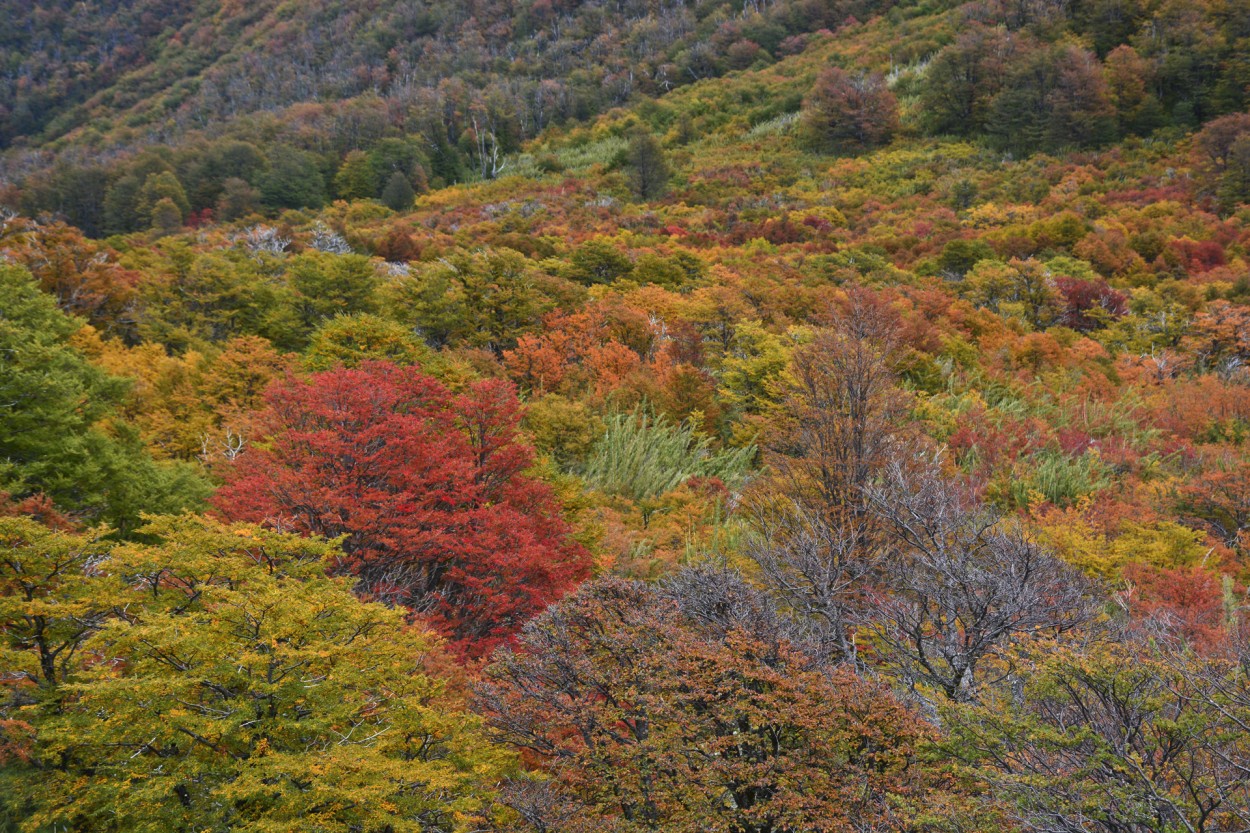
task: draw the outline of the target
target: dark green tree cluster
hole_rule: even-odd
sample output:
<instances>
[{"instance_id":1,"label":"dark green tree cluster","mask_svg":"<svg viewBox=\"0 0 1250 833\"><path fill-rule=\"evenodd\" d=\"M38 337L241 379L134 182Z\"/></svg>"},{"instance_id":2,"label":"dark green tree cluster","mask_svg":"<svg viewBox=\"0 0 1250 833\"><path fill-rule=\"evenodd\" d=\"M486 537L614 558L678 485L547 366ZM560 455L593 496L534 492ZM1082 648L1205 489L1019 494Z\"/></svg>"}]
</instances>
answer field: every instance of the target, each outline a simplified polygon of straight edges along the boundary
<instances>
[{"instance_id":1,"label":"dark green tree cluster","mask_svg":"<svg viewBox=\"0 0 1250 833\"><path fill-rule=\"evenodd\" d=\"M18 267L0 265L0 353L5 357L0 367L0 490L17 499L44 494L64 510L88 519L107 522L123 533L133 529L142 512L173 511L198 506L207 495L208 485L186 464L153 462L134 431L113 416L126 391L127 381L108 375L88 362L71 341L82 325L59 311L52 298L40 292L29 273Z\"/></svg>"},{"instance_id":2,"label":"dark green tree cluster","mask_svg":"<svg viewBox=\"0 0 1250 833\"><path fill-rule=\"evenodd\" d=\"M1250 38L1244 24L1245 15L1214 4L1149 3L1142 0L1111 0L1074 5L1007 3L995 14L977 15L950 44L938 51L927 67L921 91L920 114L924 127L932 133L987 137L994 146L1018 154L1099 146L1125 135L1146 134L1165 125L1193 129L1219 115L1243 110L1250 101L1250 64L1243 58Z\"/></svg>"},{"instance_id":3,"label":"dark green tree cluster","mask_svg":"<svg viewBox=\"0 0 1250 833\"><path fill-rule=\"evenodd\" d=\"M955 43L940 51L929 67L922 95L922 118L927 128L934 132L968 136L985 135L994 146L1023 155L1039 151L1056 151L1071 147L1089 147L1105 143L1117 137L1116 108L1100 62L1093 54L1071 44L1041 44L1024 35L976 26L960 36Z\"/></svg>"},{"instance_id":4,"label":"dark green tree cluster","mask_svg":"<svg viewBox=\"0 0 1250 833\"><path fill-rule=\"evenodd\" d=\"M69 20L62 10L33 11L18 0L4 0L0 7L13 32L57 33L26 40L0 33L0 52L24 82L0 90L0 148L58 138L92 118L100 122L112 106L127 110L126 125L110 133L111 148L134 148L132 130L156 125L169 143L165 159L187 194L181 222L201 220L208 209L218 218L235 219L257 210L316 207L328 199L380 199L399 212L410 204L402 176L414 191L499 174L503 157L552 126L568 124L674 87L802 51L809 34L882 13L894 0L787 1L739 6L727 0L659 8L594 0L563 10L544 0L516 8L496 0L479 3L466 18L461 4L440 0L418 13L390 0L364 14L348 5L329 4L306 16L283 21L281 39L267 39L282 12L272 0L221 13L215 7L148 0L123 8L82 9ZM137 197L155 169L149 164L98 150L89 137L60 159L23 175L19 199L25 213L56 212L92 236L175 227L174 211L162 204L158 218ZM179 21L187 27L175 45L168 40L179 27L156 28L151 21ZM254 62L236 60L246 50L263 57ZM209 126L220 139L204 140L200 131ZM514 55L505 69L498 56ZM195 85L175 83L194 75ZM650 184L643 199L655 199Z\"/></svg>"},{"instance_id":5,"label":"dark green tree cluster","mask_svg":"<svg viewBox=\"0 0 1250 833\"><path fill-rule=\"evenodd\" d=\"M1243 203L1250 202L1250 114L1233 114L1212 121L1194 137L1194 150L1201 187L1207 195L1213 197L1221 208L1227 211Z\"/></svg>"},{"instance_id":6,"label":"dark green tree cluster","mask_svg":"<svg viewBox=\"0 0 1250 833\"><path fill-rule=\"evenodd\" d=\"M549 274L531 260L513 250L500 248L456 252L436 263L419 264L407 275L388 282L380 291L383 308L389 316L419 333L430 346L438 348L451 346L487 348L497 353L514 346L521 335L539 329L542 315L560 306L570 306L582 296L577 286L562 278Z\"/></svg>"},{"instance_id":7,"label":"dark green tree cluster","mask_svg":"<svg viewBox=\"0 0 1250 833\"><path fill-rule=\"evenodd\" d=\"M258 136L145 150L107 166L85 168L64 163L28 179L17 202L31 216L47 210L60 215L90 235L99 236L150 230L168 234L188 224L210 220L235 221L254 215L272 215L287 209L319 208L333 199L378 199L398 212L410 208L416 195L427 188L426 169L430 160L414 139L390 138L377 142L367 152L357 149L340 153L271 141Z\"/></svg>"},{"instance_id":8,"label":"dark green tree cluster","mask_svg":"<svg viewBox=\"0 0 1250 833\"><path fill-rule=\"evenodd\" d=\"M245 247L198 254L173 245L168 263L169 274L142 287L145 315L139 329L144 338L182 349L223 342L237 336L261 335L282 349L301 349L315 329L336 316L370 312L375 308L374 294L380 282L373 264L363 255L322 253L311 249L296 255L255 254Z\"/></svg>"}]
</instances>

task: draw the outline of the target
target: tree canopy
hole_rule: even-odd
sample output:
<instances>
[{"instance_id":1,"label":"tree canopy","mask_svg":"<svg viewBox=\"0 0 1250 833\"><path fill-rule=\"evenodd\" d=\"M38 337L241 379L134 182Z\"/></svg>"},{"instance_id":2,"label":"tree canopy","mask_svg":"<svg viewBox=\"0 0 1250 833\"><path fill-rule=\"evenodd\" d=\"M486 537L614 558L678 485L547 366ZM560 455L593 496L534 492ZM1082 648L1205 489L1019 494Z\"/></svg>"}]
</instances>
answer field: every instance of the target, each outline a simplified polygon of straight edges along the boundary
<instances>
[{"instance_id":1,"label":"tree canopy","mask_svg":"<svg viewBox=\"0 0 1250 833\"><path fill-rule=\"evenodd\" d=\"M155 464L129 426L112 418L126 391L127 381L103 372L74 347L73 338L82 324L60 312L52 298L40 292L29 272L20 267L0 265L0 351L6 356L0 380L0 489L17 498L43 493L67 510L114 524L123 532L132 528L144 511L168 511L198 506L208 489L191 468L175 463Z\"/></svg>"},{"instance_id":2,"label":"tree canopy","mask_svg":"<svg viewBox=\"0 0 1250 833\"><path fill-rule=\"evenodd\" d=\"M288 830L293 824L325 831L457 829L484 808L481 787L509 766L508 758L485 744L477 724L427 670L439 650L437 638L405 623L402 612L355 600L343 580L327 577L324 566L337 550L323 542L244 525L226 526L190 515L153 518L142 530L146 544L106 545L85 536L48 534L32 522L6 520L3 582L5 683L24 705L8 712L3 735L11 741L2 775L7 810L23 830ZM53 646L73 646L56 656L54 681L23 669Z\"/></svg>"},{"instance_id":3,"label":"tree canopy","mask_svg":"<svg viewBox=\"0 0 1250 833\"><path fill-rule=\"evenodd\" d=\"M458 396L417 369L367 361L356 368L331 370L276 385L267 395L267 407L257 418L259 434L231 466L213 504L230 519L266 522L285 530L332 538L345 536L343 555L334 562L333 571L358 576L361 592L369 598L401 603L419 612L465 652L480 656L586 575L590 564L584 549L572 540L549 487L526 474L533 453L517 436L520 415L514 392L505 384L483 380Z\"/></svg>"}]
</instances>

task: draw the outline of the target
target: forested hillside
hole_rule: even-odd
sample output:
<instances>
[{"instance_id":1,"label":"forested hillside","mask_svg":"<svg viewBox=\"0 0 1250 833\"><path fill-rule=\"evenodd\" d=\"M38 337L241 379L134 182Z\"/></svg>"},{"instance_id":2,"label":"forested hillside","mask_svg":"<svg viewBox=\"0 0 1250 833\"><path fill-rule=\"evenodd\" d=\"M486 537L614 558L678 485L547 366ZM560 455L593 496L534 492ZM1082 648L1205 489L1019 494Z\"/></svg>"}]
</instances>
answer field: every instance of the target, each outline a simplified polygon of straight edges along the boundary
<instances>
[{"instance_id":1,"label":"forested hillside","mask_svg":"<svg viewBox=\"0 0 1250 833\"><path fill-rule=\"evenodd\" d=\"M1234 833L1250 826L1250 2L1144 0L392 3L0 3L0 189L0 829L19 831L534 831Z\"/></svg>"},{"instance_id":2,"label":"forested hillside","mask_svg":"<svg viewBox=\"0 0 1250 833\"><path fill-rule=\"evenodd\" d=\"M408 138L436 182L452 182L474 173L491 173L490 160L555 125L569 124L635 99L747 66L793 49L792 35L884 10L891 4L857 0L828 5L795 1L740 5L735 2L472 2L403 3L382 1L360 4L256 3L6 4L0 10L17 23L1 43L7 56L0 102L0 148L11 146L7 166L19 179L59 158L90 169L145 146L236 137L262 145L287 144L317 153L367 149L386 137ZM93 221L84 214L78 223L88 228ZM100 230L127 230L106 222Z\"/></svg>"}]
</instances>

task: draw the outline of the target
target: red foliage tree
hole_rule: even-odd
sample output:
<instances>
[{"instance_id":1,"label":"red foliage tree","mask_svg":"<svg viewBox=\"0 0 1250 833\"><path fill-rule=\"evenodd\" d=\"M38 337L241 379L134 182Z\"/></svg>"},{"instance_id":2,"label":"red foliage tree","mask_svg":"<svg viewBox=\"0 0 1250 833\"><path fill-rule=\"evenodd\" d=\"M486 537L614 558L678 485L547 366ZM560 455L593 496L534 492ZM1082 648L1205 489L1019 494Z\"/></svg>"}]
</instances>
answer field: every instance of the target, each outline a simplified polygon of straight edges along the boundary
<instances>
[{"instance_id":1,"label":"red foliage tree","mask_svg":"<svg viewBox=\"0 0 1250 833\"><path fill-rule=\"evenodd\" d=\"M1063 299L1065 308L1061 318L1063 323L1081 332L1088 332L1104 326L1109 320L1124 315L1127 311L1128 296L1112 288L1103 280L1088 280L1074 277L1060 276L1054 280Z\"/></svg>"},{"instance_id":2,"label":"red foliage tree","mask_svg":"<svg viewBox=\"0 0 1250 833\"><path fill-rule=\"evenodd\" d=\"M805 102L803 127L807 142L814 149L827 152L854 152L890 141L899 126L898 103L880 73L863 73L854 75L836 67L829 67L819 76Z\"/></svg>"},{"instance_id":3,"label":"red foliage tree","mask_svg":"<svg viewBox=\"0 0 1250 833\"><path fill-rule=\"evenodd\" d=\"M1196 523L1199 528L1204 527L1226 547L1241 549L1248 543L1247 536L1250 531L1250 464L1230 455L1218 455L1202 473L1177 489L1175 507L1183 517ZM1222 415L1213 397L1193 397L1204 414L1218 418ZM1198 424L1198 418L1189 421Z\"/></svg>"},{"instance_id":4,"label":"red foliage tree","mask_svg":"<svg viewBox=\"0 0 1250 833\"><path fill-rule=\"evenodd\" d=\"M1149 629L1162 627L1183 638L1190 646L1209 653L1225 645L1230 633L1226 618L1224 592L1220 576L1200 567L1170 569L1144 564L1129 564L1123 572L1132 590L1126 596L1137 627Z\"/></svg>"},{"instance_id":5,"label":"red foliage tree","mask_svg":"<svg viewBox=\"0 0 1250 833\"><path fill-rule=\"evenodd\" d=\"M918 749L930 735L928 727L882 685L860 679L847 667L821 668L786 638L787 624L741 581L709 571L690 571L661 587L608 577L587 584L526 627L515 649L498 652L479 689L478 705L501 740L533 756L551 776L550 781L505 785L505 798L528 823L518 829L563 833L624 830L707 831L711 833L850 832L911 829L912 813L922 805L936 819L952 796L932 771L918 766Z\"/></svg>"},{"instance_id":6,"label":"red foliage tree","mask_svg":"<svg viewBox=\"0 0 1250 833\"><path fill-rule=\"evenodd\" d=\"M0 249L8 259L28 268L39 283L41 289L55 297L61 309L70 314L83 317L96 327L110 335L127 333L133 325L139 273L119 265L114 252L87 238L78 230L61 222L43 223L21 218L15 218L0 225Z\"/></svg>"},{"instance_id":7,"label":"red foliage tree","mask_svg":"<svg viewBox=\"0 0 1250 833\"><path fill-rule=\"evenodd\" d=\"M415 369L376 362L278 383L267 394L267 407L258 417L264 439L238 458L213 501L224 516L327 537L344 536L343 556L334 571L356 575L365 596L401 603L423 615L466 656L481 656L589 574L589 554L572 540L550 487L523 473L532 463L532 450L518 439L519 406L512 387L495 379L476 383L460 396Z\"/></svg>"}]
</instances>

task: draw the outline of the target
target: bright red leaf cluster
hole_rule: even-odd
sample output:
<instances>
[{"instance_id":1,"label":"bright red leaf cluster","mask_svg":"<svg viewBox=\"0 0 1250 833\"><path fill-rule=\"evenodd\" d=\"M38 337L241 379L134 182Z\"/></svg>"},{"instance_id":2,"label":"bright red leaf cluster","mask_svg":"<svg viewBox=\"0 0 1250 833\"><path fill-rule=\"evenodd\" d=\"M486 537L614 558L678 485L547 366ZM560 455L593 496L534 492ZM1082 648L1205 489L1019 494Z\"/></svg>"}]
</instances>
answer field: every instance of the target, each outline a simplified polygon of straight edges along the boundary
<instances>
[{"instance_id":1,"label":"bright red leaf cluster","mask_svg":"<svg viewBox=\"0 0 1250 833\"><path fill-rule=\"evenodd\" d=\"M550 486L524 473L533 461L532 450L518 439L519 406L511 386L493 379L474 383L458 395L418 370L376 362L278 383L269 392L259 420L264 437L239 457L214 501L219 511L230 519L254 521L304 533L344 539L345 558L334 569L356 575L366 596L404 604L423 615L465 655L481 656L589 574L589 555L571 538Z\"/></svg>"}]
</instances>

